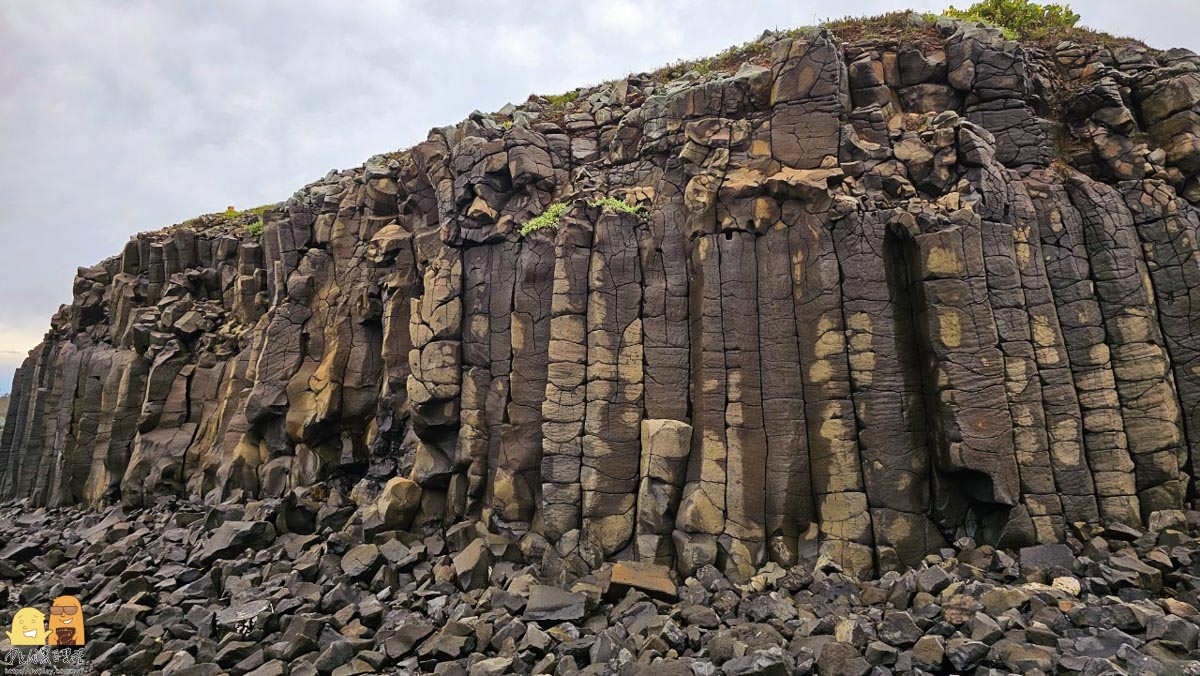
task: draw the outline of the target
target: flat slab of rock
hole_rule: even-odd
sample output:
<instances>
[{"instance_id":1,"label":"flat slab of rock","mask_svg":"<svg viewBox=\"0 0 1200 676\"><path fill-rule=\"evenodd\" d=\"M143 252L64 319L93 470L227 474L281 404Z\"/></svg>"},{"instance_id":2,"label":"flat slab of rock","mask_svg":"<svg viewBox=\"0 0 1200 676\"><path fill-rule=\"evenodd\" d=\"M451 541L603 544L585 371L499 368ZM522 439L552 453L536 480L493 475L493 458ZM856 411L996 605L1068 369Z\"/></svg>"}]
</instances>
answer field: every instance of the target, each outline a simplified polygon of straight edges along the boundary
<instances>
[{"instance_id":1,"label":"flat slab of rock","mask_svg":"<svg viewBox=\"0 0 1200 676\"><path fill-rule=\"evenodd\" d=\"M1035 570L1048 571L1055 568L1071 569L1075 558L1070 548L1063 544L1046 544L1022 548L1019 553L1020 567L1023 573Z\"/></svg>"},{"instance_id":2,"label":"flat slab of rock","mask_svg":"<svg viewBox=\"0 0 1200 676\"><path fill-rule=\"evenodd\" d=\"M565 621L582 619L586 613L586 597L582 594L565 591L556 587L544 585L533 585L530 589L530 596L522 618L528 621Z\"/></svg>"},{"instance_id":3,"label":"flat slab of rock","mask_svg":"<svg viewBox=\"0 0 1200 676\"><path fill-rule=\"evenodd\" d=\"M341 565L343 572L349 577L353 579L369 578L378 567L382 559L379 547L373 544L363 544L351 548L342 558Z\"/></svg>"},{"instance_id":4,"label":"flat slab of rock","mask_svg":"<svg viewBox=\"0 0 1200 676\"><path fill-rule=\"evenodd\" d=\"M274 541L276 534L274 526L266 521L229 521L220 525L212 534L201 550L200 559L202 563L210 563L219 559L234 558L247 549L263 549Z\"/></svg>"},{"instance_id":5,"label":"flat slab of rock","mask_svg":"<svg viewBox=\"0 0 1200 676\"><path fill-rule=\"evenodd\" d=\"M634 562L617 562L611 566L609 592L622 595L630 588L637 589L653 596L667 600L677 600L677 587L670 568L652 563Z\"/></svg>"}]
</instances>

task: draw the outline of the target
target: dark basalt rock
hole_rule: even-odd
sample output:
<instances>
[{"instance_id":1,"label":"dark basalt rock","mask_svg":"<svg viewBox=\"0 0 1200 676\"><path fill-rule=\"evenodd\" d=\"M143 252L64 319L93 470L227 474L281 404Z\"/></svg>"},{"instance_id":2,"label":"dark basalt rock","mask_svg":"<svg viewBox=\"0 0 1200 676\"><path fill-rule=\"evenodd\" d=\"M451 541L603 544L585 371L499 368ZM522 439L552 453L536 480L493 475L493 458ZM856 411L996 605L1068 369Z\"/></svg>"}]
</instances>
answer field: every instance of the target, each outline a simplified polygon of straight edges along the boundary
<instances>
[{"instance_id":1,"label":"dark basalt rock","mask_svg":"<svg viewBox=\"0 0 1200 676\"><path fill-rule=\"evenodd\" d=\"M638 663L751 673L1065 669L1098 673L1097 662L1157 673L1195 655L1194 480L1200 465L1200 213L1200 59L1188 52L1064 43L1050 50L1007 41L993 28L913 17L926 37L844 43L826 30L768 35L752 63L665 83L643 74L591 88L563 106L540 99L432 131L427 141L316 181L262 215L262 238L248 236L240 221L209 216L131 239L120 255L78 272L71 303L16 375L0 443L0 498L15 501L2 523L0 575L32 599L50 593L50 572L76 572L97 617L97 669L276 672L301 658L316 673L445 668L459 673L558 672ZM558 226L520 235L520 227L555 203L566 205ZM167 627L153 646L129 627Z\"/></svg>"}]
</instances>

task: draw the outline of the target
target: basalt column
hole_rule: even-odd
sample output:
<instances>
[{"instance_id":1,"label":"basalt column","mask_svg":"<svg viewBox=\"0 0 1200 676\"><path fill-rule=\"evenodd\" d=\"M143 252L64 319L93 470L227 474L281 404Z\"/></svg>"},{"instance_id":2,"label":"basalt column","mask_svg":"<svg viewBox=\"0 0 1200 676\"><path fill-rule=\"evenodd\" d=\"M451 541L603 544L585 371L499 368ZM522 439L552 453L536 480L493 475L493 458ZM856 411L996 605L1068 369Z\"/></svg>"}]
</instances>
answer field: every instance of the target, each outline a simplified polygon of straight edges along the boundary
<instances>
[{"instance_id":1,"label":"basalt column","mask_svg":"<svg viewBox=\"0 0 1200 676\"><path fill-rule=\"evenodd\" d=\"M634 531L637 483L639 478L644 385L642 311L642 276L636 228L642 226L633 215L604 212L596 220L588 277L587 327L586 412L581 449L582 464L580 474L583 537L605 558L628 546Z\"/></svg>"},{"instance_id":2,"label":"basalt column","mask_svg":"<svg viewBox=\"0 0 1200 676\"><path fill-rule=\"evenodd\" d=\"M902 214L892 226L898 234L911 240L912 288L915 295L916 323L923 361L929 440L937 469L935 491L941 504L936 507L944 528L977 519L989 534L987 540L999 541L1020 498L1019 474L1012 436L1013 423L1006 396L1004 364L992 308L988 298L982 239L977 216L968 208L947 214Z\"/></svg>"},{"instance_id":3,"label":"basalt column","mask_svg":"<svg viewBox=\"0 0 1200 676\"><path fill-rule=\"evenodd\" d=\"M942 544L944 539L927 516L930 509L930 465L921 374L913 322L907 266L904 261L902 243L889 229L891 213L852 214L834 224L835 249L842 274L843 309L846 325L848 356L863 472L879 566L885 570L915 565L924 555Z\"/></svg>"}]
</instances>

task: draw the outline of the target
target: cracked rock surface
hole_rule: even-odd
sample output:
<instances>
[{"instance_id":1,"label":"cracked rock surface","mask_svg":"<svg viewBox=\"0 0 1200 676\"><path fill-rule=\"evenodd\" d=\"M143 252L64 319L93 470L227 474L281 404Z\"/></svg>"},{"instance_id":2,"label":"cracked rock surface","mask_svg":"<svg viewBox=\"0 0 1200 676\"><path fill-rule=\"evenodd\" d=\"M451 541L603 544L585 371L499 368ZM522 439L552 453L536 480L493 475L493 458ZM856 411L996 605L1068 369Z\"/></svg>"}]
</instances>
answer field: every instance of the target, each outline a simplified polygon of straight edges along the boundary
<instances>
[{"instance_id":1,"label":"cracked rock surface","mask_svg":"<svg viewBox=\"0 0 1200 676\"><path fill-rule=\"evenodd\" d=\"M516 550L545 574L582 579L614 561L662 566L686 577L713 570L742 586L769 565L861 579L891 579L964 538L1005 551L1062 543L1098 528L1146 529L1154 517L1190 506L1200 452L1200 189L1200 59L1190 52L1095 44L1023 45L981 25L942 20L912 39L867 38L847 43L825 29L764 35L745 63L674 79L638 74L554 100L538 98L431 131L427 141L316 181L262 214L263 235L208 216L131 239L119 255L77 272L73 297L16 375L0 443L0 497L35 508L151 508L164 502L277 505L272 518L218 518L195 556L202 566L291 533L320 538L339 560L314 555L311 573L367 585L402 561L411 567L445 552L422 539L471 524L511 544L464 546L438 575L463 580L466 594L492 589L486 575ZM975 664L990 642L954 631L918 613L888 624L904 646L869 636L816 658L876 664L912 647L914 665ZM379 613L327 646L319 629L290 630L321 644L321 665L358 653ZM579 621L595 599L586 601L530 591L537 617ZM485 636L458 620L437 630L437 649L457 658ZM777 654L728 654L738 673L771 673ZM567 204L558 226L520 235L521 227L555 203ZM589 652L618 655L620 640L596 637L569 650L579 664ZM1042 668L1037 642L1012 646L1009 667ZM262 610L252 606L218 621L238 628ZM414 628L400 641L426 645Z\"/></svg>"}]
</instances>

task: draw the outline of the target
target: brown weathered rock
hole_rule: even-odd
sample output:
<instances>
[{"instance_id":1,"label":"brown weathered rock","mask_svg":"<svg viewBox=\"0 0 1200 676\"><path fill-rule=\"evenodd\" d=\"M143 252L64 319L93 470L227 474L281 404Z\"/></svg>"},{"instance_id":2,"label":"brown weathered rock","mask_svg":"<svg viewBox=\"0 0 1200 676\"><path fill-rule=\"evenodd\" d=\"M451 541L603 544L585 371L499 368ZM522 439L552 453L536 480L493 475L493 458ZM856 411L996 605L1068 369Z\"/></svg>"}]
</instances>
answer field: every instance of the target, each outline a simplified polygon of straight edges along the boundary
<instances>
[{"instance_id":1,"label":"brown weathered rock","mask_svg":"<svg viewBox=\"0 0 1200 676\"><path fill-rule=\"evenodd\" d=\"M636 562L617 562L609 569L609 589L619 596L623 590L636 589L657 597L672 600L677 597L677 586L669 568L659 565Z\"/></svg>"},{"instance_id":2,"label":"brown weathered rock","mask_svg":"<svg viewBox=\"0 0 1200 676\"><path fill-rule=\"evenodd\" d=\"M569 102L532 101L435 130L419 145L322 178L262 213L206 216L130 240L119 255L75 273L73 295L15 377L0 438L0 497L48 507L118 503L138 509L176 498L269 505L246 517L283 534L353 532L364 542L329 544L355 578L393 589L401 580L379 557L413 571L422 557L450 555L411 540L457 523L475 523L502 540L482 539L429 568L438 580L480 590L486 571L522 556L572 580L614 559L664 566L688 575L714 564L741 585L771 564L862 577L917 566L963 536L1002 549L1063 542L1098 525L1161 528L1162 549L1140 562L1164 573L1184 532L1200 457L1200 88L1195 55L1116 44L1025 48L993 27L907 15L911 37L847 41L826 29L765 35L751 62L668 82L642 75L590 88ZM1110 583L1155 588L1168 580L1099 548ZM467 651L468 636L443 633L421 656ZM1041 667L1040 654L996 649L992 661ZM959 589L948 606L954 627L974 620ZM978 645L957 642L951 663L975 664ZM553 206L555 225L521 235L522 227ZM229 542L203 555L212 562L249 543ZM648 589L668 595L667 577L657 574ZM1104 589L1080 577L1080 598ZM234 665L247 658L238 646L222 656ZM907 659L876 646L878 660ZM596 650L621 654L607 637ZM380 546L377 558L354 545ZM329 567L319 556L305 570Z\"/></svg>"}]
</instances>

